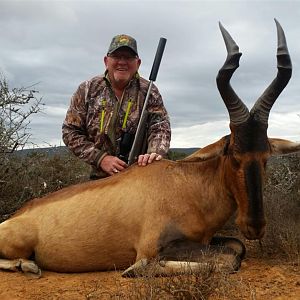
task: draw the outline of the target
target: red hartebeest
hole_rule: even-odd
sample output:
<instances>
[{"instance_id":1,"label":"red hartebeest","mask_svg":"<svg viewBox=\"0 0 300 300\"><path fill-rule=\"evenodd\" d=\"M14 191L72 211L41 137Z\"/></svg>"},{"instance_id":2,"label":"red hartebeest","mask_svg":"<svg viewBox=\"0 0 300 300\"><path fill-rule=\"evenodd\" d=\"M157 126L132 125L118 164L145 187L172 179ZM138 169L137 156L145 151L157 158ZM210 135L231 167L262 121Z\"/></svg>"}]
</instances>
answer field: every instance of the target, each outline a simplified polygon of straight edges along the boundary
<instances>
[{"instance_id":1,"label":"red hartebeest","mask_svg":"<svg viewBox=\"0 0 300 300\"><path fill-rule=\"evenodd\" d=\"M190 268L202 264L198 260L202 251L213 252L222 257L232 257L233 267L238 267L239 258L243 256L244 248L238 240L212 237L220 229L237 208L237 224L247 239L259 239L264 235L265 223L263 207L263 184L267 159L274 154L287 153L300 150L300 144L278 139L267 139L268 118L271 107L290 79L292 68L283 30L276 20L278 40L277 61L278 72L276 78L257 101L250 112L233 90L229 82L232 75L237 68L241 54L236 44L220 23L220 28L226 45L228 56L217 77L217 85L229 113L231 134L204 148L182 161L173 162L166 160L154 163L144 168L133 166L123 172L109 178L68 187L40 199L35 199L29 202L8 220L0 224L0 268L13 270L18 269L39 274L41 268L59 272L77 272L129 268L122 274L130 275L141 267L145 267L152 258L158 258L161 262L156 269L157 273L169 274L177 271L180 265L173 260L192 261ZM28 260L33 257L35 262Z\"/></svg>"}]
</instances>

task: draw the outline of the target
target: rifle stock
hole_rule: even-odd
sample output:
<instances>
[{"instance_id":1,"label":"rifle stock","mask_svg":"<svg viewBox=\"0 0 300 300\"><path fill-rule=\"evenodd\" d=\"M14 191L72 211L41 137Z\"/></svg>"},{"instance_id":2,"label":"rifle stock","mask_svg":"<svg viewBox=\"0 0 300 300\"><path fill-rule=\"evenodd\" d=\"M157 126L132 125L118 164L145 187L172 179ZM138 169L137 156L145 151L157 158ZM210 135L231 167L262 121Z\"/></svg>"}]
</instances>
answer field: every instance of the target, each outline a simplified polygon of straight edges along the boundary
<instances>
[{"instance_id":1,"label":"rifle stock","mask_svg":"<svg viewBox=\"0 0 300 300\"><path fill-rule=\"evenodd\" d=\"M130 152L128 159L128 163L129 165L133 164L141 153L145 153L147 150L147 132L148 126L147 128L148 116L149 115L148 111L145 111L143 115L141 116L140 121L139 121L141 125L139 131L140 132L136 132L135 141Z\"/></svg>"}]
</instances>

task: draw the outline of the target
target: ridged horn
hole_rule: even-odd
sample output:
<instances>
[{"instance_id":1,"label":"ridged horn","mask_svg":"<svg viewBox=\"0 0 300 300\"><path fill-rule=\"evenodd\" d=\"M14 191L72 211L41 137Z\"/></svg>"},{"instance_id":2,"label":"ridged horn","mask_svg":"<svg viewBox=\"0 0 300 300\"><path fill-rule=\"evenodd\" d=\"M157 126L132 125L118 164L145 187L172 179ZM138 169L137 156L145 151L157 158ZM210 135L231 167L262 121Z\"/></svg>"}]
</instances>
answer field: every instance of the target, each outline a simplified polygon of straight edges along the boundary
<instances>
[{"instance_id":1,"label":"ridged horn","mask_svg":"<svg viewBox=\"0 0 300 300\"><path fill-rule=\"evenodd\" d=\"M230 80L234 72L239 66L239 60L242 54L239 52L239 48L231 36L219 21L219 26L226 46L227 52L227 57L225 63L219 71L216 80L218 89L221 96L227 108L230 118L230 122L237 125L244 123L248 119L250 115L247 107L237 95L234 91L230 84Z\"/></svg>"},{"instance_id":2,"label":"ridged horn","mask_svg":"<svg viewBox=\"0 0 300 300\"><path fill-rule=\"evenodd\" d=\"M286 86L291 78L292 72L292 65L290 57L287 46L285 35L283 30L279 22L274 18L276 24L277 30L277 38L278 42L277 51L277 66L278 70L276 78L272 82L259 98L257 100L250 113L254 115L254 118L264 124L268 124L268 120L270 111L273 105L280 94Z\"/></svg>"}]
</instances>

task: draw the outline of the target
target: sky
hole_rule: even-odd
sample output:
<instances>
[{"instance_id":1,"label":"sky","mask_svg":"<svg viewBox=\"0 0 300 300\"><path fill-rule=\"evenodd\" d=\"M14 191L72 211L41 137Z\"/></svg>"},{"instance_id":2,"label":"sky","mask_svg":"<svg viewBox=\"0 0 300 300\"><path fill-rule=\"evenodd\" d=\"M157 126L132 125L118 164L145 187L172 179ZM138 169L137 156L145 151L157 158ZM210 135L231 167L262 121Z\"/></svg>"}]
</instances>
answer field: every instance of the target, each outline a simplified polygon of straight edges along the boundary
<instances>
[{"instance_id":1,"label":"sky","mask_svg":"<svg viewBox=\"0 0 300 300\"><path fill-rule=\"evenodd\" d=\"M120 34L129 34L137 40L139 53L142 63L139 73L148 80L160 36L166 38L167 42L157 78L155 82L163 97L165 106L170 116L172 131L171 147L202 147L217 140L230 133L228 113L216 87L215 78L226 58L227 53L218 24L219 20L233 37L243 54L240 61L240 66L233 76L231 83L237 93L250 110L257 99L276 76L276 55L277 39L274 18L278 20L284 29L293 65L293 75L288 85L276 101L270 113L268 135L300 142L300 0L294 1L285 0L255 1L240 0L206 1L138 0L134 1L124 0L67 0L63 1L53 0L0 0L0 71L7 79L11 88L29 86L36 84L34 88L39 91L36 97L42 97L43 112L34 116L30 125L31 141L41 147L64 145L61 138L61 127L72 96L80 83L105 71L103 60L113 36Z\"/></svg>"}]
</instances>

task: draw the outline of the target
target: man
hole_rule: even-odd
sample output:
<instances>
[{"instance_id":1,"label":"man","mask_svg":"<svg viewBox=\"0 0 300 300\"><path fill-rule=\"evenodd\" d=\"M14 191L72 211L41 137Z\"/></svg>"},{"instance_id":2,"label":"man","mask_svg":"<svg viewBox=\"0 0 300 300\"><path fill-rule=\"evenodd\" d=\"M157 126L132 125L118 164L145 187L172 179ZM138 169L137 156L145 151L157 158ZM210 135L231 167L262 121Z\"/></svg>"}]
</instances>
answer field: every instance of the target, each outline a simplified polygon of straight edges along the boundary
<instances>
[{"instance_id":1,"label":"man","mask_svg":"<svg viewBox=\"0 0 300 300\"><path fill-rule=\"evenodd\" d=\"M126 138L125 147L128 153L132 144L146 95L149 82L138 75L138 71L141 61L138 55L136 40L130 36L122 34L113 38L104 61L106 68L104 75L97 76L80 84L73 96L62 127L63 141L74 154L92 166L91 179L102 178L123 171L127 166L126 162L121 159L120 152L124 151L121 146ZM147 150L138 157L139 166L145 166L155 160L160 160L167 152L169 148L171 135L170 124L168 115L157 87L153 84L147 107L149 113L147 135Z\"/></svg>"}]
</instances>

